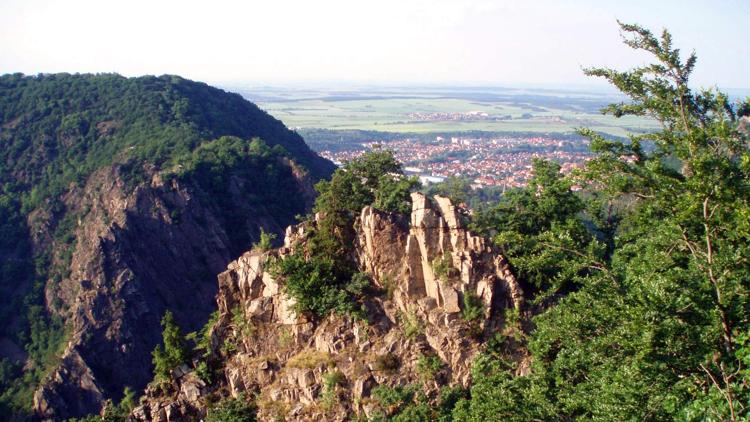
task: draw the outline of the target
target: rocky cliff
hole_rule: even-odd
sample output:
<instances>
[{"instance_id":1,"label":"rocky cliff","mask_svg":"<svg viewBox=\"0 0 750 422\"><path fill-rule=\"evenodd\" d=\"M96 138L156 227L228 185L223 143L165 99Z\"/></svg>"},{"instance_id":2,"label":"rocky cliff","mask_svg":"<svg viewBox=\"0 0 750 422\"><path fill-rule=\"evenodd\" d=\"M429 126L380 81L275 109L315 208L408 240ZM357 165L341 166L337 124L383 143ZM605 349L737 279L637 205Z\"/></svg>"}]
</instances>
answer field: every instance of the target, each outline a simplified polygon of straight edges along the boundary
<instances>
[{"instance_id":1,"label":"rocky cliff","mask_svg":"<svg viewBox=\"0 0 750 422\"><path fill-rule=\"evenodd\" d=\"M378 386L420 385L428 400L435 400L440 386L471 383L470 366L485 342L497 332L505 329L505 311L524 308L523 292L504 258L486 239L473 235L465 226L463 213L445 197L431 199L414 192L410 218L365 207L355 225L357 235L354 253L360 270L368 273L381 292L367 302L367 319L359 320L333 315L319 321L295 312L294 300L284 294L283 280L277 280L269 269L274 260L289 254L303 244L315 221L288 227L283 248L269 252L246 252L218 276L219 291L217 297L220 318L212 329L212 346L221 357L224 373L214 385L207 385L186 365L175 371L171 394L164 395L151 388L130 417L135 421L175 421L190 415L203 415L209 403L219 396L247 397L258 394L258 417L262 420L343 420L389 412L371 395ZM510 358L524 359L520 352Z\"/></svg>"},{"instance_id":2,"label":"rocky cliff","mask_svg":"<svg viewBox=\"0 0 750 422\"><path fill-rule=\"evenodd\" d=\"M237 242L237 238L258 239L260 229L281 233L283 228L311 206L314 192L311 179L290 160L280 158L275 164L280 171L278 177L287 179L290 185L285 213L280 213L263 203L248 201L249 196L239 188L230 189L230 206L243 215L242 220L229 222L225 214L198 186L175 179L164 180L158 171L146 169L151 180L130 190L121 176L119 167L102 170L94 174L83 188L72 190L66 197L69 212L79 215L68 275L57 283L49 283L46 292L49 309L63 316L69 331L68 341L57 366L42 382L34 395L35 412L44 419L58 419L99 411L107 398L119 399L125 386L141 390L152 377L151 351L160 340L159 321L167 309L172 310L181 325L192 330L201 326L215 307L216 277L238 253L238 248L248 248L250 243ZM252 183L235 176L232 184ZM237 231L247 231L239 237Z\"/></svg>"}]
</instances>

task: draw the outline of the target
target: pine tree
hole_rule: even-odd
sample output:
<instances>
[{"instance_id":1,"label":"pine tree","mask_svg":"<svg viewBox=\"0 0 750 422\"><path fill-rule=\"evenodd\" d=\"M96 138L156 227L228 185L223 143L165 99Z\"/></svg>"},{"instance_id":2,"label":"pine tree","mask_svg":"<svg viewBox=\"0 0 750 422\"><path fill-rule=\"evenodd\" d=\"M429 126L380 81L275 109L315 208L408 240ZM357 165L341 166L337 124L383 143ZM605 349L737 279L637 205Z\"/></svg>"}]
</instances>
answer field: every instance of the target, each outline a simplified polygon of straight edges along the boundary
<instances>
[{"instance_id":1,"label":"pine tree","mask_svg":"<svg viewBox=\"0 0 750 422\"><path fill-rule=\"evenodd\" d=\"M162 319L161 324L163 328L162 336L163 338L163 346L158 344L152 354L153 358L155 379L158 381L165 381L170 379L172 370L189 360L189 350L184 336L180 328L175 321L172 313L168 310Z\"/></svg>"}]
</instances>

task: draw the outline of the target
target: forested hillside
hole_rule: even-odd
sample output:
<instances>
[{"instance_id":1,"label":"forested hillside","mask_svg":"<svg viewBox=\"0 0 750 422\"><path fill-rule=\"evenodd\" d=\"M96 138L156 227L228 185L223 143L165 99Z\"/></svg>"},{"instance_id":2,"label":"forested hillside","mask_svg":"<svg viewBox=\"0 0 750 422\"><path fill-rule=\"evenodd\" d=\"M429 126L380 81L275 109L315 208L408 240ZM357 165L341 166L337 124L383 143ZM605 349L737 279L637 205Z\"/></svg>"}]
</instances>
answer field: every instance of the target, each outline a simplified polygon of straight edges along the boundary
<instances>
[{"instance_id":1,"label":"forested hillside","mask_svg":"<svg viewBox=\"0 0 750 422\"><path fill-rule=\"evenodd\" d=\"M210 286L197 302L212 299L214 273L258 238L259 226L278 233L309 205L309 183L330 173L333 166L310 151L299 136L238 95L174 76L127 78L115 74L92 75L57 74L33 76L16 74L0 76L0 281L0 358L0 414L22 414L31 410L31 390L57 363L71 335L75 298L81 288L73 271L83 243L97 239L80 239L107 187L119 186L118 194L125 202L152 187L157 196L183 190L182 196L208 209L194 229L222 229L218 261L191 264L193 272ZM171 224L180 225L181 213L191 207L178 201L167 213ZM123 375L113 375L100 386L106 397L110 387L122 391ZM128 231L127 221L108 221L112 215L98 215L101 224ZM182 322L201 323L208 316L209 308L192 317L184 317ZM154 273L135 275L148 285L159 284ZM138 255L124 256L129 250L117 256L138 264ZM193 256L190 251L174 251L179 256ZM158 224L148 230L153 236L160 231ZM147 212L156 213L159 204L154 204ZM169 298L156 301L170 307ZM126 210L127 219L139 213ZM162 310L154 319L157 329ZM106 205L111 212L117 207L111 203Z\"/></svg>"}]
</instances>

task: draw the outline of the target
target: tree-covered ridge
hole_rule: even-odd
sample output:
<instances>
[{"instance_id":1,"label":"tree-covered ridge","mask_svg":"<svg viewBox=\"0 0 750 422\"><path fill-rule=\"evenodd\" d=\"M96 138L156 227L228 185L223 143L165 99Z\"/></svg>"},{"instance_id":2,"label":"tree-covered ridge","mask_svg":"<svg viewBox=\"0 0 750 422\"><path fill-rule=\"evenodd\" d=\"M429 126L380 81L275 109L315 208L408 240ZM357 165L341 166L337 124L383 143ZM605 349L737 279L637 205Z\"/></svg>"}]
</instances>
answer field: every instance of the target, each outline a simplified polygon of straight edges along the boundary
<instances>
[{"instance_id":1,"label":"tree-covered ridge","mask_svg":"<svg viewBox=\"0 0 750 422\"><path fill-rule=\"evenodd\" d=\"M295 166L292 156L280 145L270 147L262 140L256 138L249 141L230 136L225 136L215 140L203 143L192 151L174 157L172 169L164 172L165 177L173 177L193 187L195 194L200 196L202 201L212 204L217 210L217 214L222 220L222 226L232 228L228 235L233 246L238 248L232 252L238 256L251 242L247 217L248 210L254 208L262 208L284 221L293 221L299 212L303 211L311 198L306 198L302 195L283 196L278 193L295 192L299 189L292 169L304 170L298 167L288 167L286 163ZM237 197L242 198L242 203L235 202Z\"/></svg>"},{"instance_id":2,"label":"tree-covered ridge","mask_svg":"<svg viewBox=\"0 0 750 422\"><path fill-rule=\"evenodd\" d=\"M33 76L14 74L0 76L0 319L7 322L0 330L0 338L9 339L29 355L31 370L21 370L23 363L3 358L0 374L0 415L22 412L31 408L31 389L55 361L66 338L61 319L47 312L44 296L49 280L55 283L65 277L76 240L74 232L78 215L71 211L63 198L72 188L81 188L95 171L115 165L118 174L131 189L149 180L145 168L162 170L165 175L179 178L208 204L216 202L221 225L236 228L228 232L234 253L239 253L251 243L247 223L241 214L255 203L287 222L304 209L307 199L297 195L277 199L280 191L297 191L296 178L309 176L316 179L326 176L333 170L333 165L315 155L297 134L285 128L283 124L238 95L175 76L128 78L113 74L89 75L56 74ZM230 203L230 186L250 201L240 204ZM178 211L173 211L172 220L179 224Z\"/></svg>"},{"instance_id":3,"label":"tree-covered ridge","mask_svg":"<svg viewBox=\"0 0 750 422\"><path fill-rule=\"evenodd\" d=\"M135 158L160 165L176 155L190 151L202 142L227 135L246 139L258 137L273 145L280 144L316 175L321 176L332 169L325 161L316 159L299 136L240 96L175 76L128 78L113 74L91 75L52 74L34 77L16 74L0 76L0 139L4 145L0 153L0 177L4 184L12 182L33 185L48 179L63 177L62 183L71 181L109 163Z\"/></svg>"}]
</instances>

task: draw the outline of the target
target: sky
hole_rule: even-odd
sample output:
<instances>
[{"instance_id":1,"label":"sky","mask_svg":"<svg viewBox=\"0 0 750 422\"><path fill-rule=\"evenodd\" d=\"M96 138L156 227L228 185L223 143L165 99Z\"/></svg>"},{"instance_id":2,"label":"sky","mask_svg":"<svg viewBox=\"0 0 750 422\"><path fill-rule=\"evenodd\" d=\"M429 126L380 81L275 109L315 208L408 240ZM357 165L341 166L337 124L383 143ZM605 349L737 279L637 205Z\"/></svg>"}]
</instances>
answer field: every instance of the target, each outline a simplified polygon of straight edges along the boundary
<instances>
[{"instance_id":1,"label":"sky","mask_svg":"<svg viewBox=\"0 0 750 422\"><path fill-rule=\"evenodd\" d=\"M425 84L524 86L585 86L598 83L582 74L581 67L602 66L624 69L645 63L648 58L623 45L616 20L639 23L657 32L666 27L686 54L694 49L700 58L692 80L697 87L750 88L750 46L743 31L750 19L750 0L532 0L247 0L243 1L145 0L0 0L0 73L113 72L128 76L174 74L211 83L300 84L320 83Z\"/></svg>"}]
</instances>

